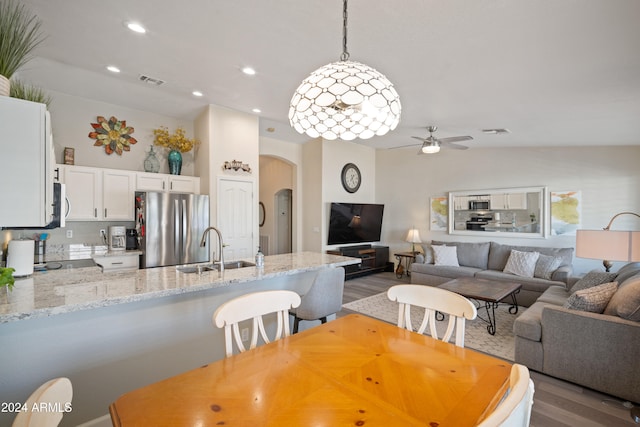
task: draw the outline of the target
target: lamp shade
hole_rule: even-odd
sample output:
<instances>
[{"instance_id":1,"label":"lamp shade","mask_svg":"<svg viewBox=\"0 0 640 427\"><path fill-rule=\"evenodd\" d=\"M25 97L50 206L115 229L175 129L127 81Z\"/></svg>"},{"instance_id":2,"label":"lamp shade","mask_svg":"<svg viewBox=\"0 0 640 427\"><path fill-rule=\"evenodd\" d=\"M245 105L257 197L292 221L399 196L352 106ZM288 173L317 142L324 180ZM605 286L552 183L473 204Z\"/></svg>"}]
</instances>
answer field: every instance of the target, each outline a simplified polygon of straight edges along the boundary
<instances>
[{"instance_id":1,"label":"lamp shade","mask_svg":"<svg viewBox=\"0 0 640 427\"><path fill-rule=\"evenodd\" d=\"M340 139L344 140L367 139L377 135L383 135L396 128L400 120L401 106L398 94L389 80L383 75L374 69L358 62L344 60L326 65L316 70L299 85L292 98L289 111L289 120L292 127L299 133L304 133L313 138L321 137L328 140Z\"/></svg>"},{"instance_id":2,"label":"lamp shade","mask_svg":"<svg viewBox=\"0 0 640 427\"><path fill-rule=\"evenodd\" d=\"M405 241L411 243L422 243L421 239L420 238L419 231L416 229L410 229L407 234Z\"/></svg>"},{"instance_id":3,"label":"lamp shade","mask_svg":"<svg viewBox=\"0 0 640 427\"><path fill-rule=\"evenodd\" d=\"M632 262L640 261L640 231L587 230L578 230L576 234L576 256L582 258Z\"/></svg>"}]
</instances>

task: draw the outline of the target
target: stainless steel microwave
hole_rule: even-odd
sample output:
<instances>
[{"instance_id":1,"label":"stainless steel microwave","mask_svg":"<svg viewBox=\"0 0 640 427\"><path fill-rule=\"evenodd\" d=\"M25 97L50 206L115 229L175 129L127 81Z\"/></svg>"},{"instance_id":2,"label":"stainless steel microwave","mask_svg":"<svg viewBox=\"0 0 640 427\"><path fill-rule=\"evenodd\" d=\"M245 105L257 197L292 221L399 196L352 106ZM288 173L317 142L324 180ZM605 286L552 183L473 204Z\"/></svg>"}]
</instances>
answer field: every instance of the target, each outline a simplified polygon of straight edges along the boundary
<instances>
[{"instance_id":1,"label":"stainless steel microwave","mask_svg":"<svg viewBox=\"0 0 640 427\"><path fill-rule=\"evenodd\" d=\"M490 204L489 200L472 200L470 201L469 202L469 210L486 210L490 209Z\"/></svg>"}]
</instances>

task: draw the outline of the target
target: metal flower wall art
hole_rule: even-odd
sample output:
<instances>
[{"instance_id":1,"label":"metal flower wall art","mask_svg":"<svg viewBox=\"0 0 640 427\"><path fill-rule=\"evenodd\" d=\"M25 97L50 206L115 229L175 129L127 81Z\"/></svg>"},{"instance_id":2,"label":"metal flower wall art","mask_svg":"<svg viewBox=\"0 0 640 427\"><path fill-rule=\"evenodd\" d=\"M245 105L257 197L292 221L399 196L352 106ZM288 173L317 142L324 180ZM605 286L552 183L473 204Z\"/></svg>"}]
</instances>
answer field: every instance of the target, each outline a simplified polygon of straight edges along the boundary
<instances>
[{"instance_id":1,"label":"metal flower wall art","mask_svg":"<svg viewBox=\"0 0 640 427\"><path fill-rule=\"evenodd\" d=\"M97 139L93 146L104 146L106 154L110 155L115 151L119 156L124 151L130 151L132 144L136 144L137 140L130 135L134 132L134 127L128 127L125 120L121 121L112 116L108 121L103 116L97 116L97 123L90 123L94 130L88 134L88 138Z\"/></svg>"}]
</instances>

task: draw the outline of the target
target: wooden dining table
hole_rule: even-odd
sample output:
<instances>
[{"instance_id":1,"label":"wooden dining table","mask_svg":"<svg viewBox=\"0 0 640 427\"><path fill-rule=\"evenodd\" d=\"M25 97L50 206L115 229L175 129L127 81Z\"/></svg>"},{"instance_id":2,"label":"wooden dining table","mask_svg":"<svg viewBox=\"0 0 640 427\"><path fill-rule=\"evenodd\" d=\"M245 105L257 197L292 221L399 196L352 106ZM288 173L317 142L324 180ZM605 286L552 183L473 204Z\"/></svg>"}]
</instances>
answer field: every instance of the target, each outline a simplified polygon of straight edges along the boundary
<instances>
[{"instance_id":1,"label":"wooden dining table","mask_svg":"<svg viewBox=\"0 0 640 427\"><path fill-rule=\"evenodd\" d=\"M326 426L407 426L454 427L474 426L496 407L508 388L511 363L467 348L458 347L360 314L352 314L249 351L235 355L126 393L111 404L109 409L114 426Z\"/></svg>"}]
</instances>

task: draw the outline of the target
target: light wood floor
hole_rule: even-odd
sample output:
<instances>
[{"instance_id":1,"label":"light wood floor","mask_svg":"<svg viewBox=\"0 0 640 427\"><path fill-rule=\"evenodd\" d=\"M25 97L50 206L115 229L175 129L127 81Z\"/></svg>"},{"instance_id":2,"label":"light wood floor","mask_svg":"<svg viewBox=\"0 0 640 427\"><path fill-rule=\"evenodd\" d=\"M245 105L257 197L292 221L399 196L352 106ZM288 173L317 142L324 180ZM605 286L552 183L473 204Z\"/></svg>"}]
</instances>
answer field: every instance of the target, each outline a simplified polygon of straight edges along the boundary
<instances>
[{"instance_id":1,"label":"light wood floor","mask_svg":"<svg viewBox=\"0 0 640 427\"><path fill-rule=\"evenodd\" d=\"M535 385L534 403L532 411L531 427L583 427L604 426L608 427L637 426L632 420L628 409L622 406L622 401L616 397L605 395L589 389L532 371L531 375ZM391 286L401 283L409 283L409 279L405 276L401 279L396 278L395 273L386 272L349 280L345 282L343 302L346 303L385 291ZM350 310L342 310L337 316L349 314Z\"/></svg>"}]
</instances>

